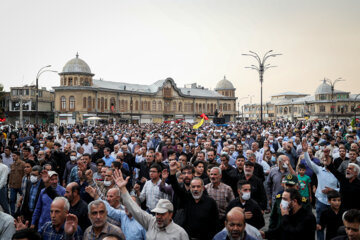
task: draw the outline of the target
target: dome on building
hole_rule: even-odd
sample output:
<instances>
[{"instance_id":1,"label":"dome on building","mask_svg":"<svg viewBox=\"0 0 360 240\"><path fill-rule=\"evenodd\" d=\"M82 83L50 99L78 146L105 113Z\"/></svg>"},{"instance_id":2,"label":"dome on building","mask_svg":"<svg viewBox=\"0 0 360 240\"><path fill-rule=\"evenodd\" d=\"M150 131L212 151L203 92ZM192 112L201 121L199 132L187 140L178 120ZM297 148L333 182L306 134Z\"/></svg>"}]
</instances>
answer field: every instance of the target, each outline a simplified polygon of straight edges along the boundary
<instances>
[{"instance_id":1,"label":"dome on building","mask_svg":"<svg viewBox=\"0 0 360 240\"><path fill-rule=\"evenodd\" d=\"M93 75L91 72L90 68L86 62L84 60L80 59L78 54L76 54L76 57L68 61L63 68L62 72L63 74L70 73L78 73L82 74Z\"/></svg>"},{"instance_id":2,"label":"dome on building","mask_svg":"<svg viewBox=\"0 0 360 240\"><path fill-rule=\"evenodd\" d=\"M331 88L330 84L327 83L325 79L324 79L322 83L323 84L320 84L316 90L315 95L324 94L331 94Z\"/></svg>"},{"instance_id":3,"label":"dome on building","mask_svg":"<svg viewBox=\"0 0 360 240\"><path fill-rule=\"evenodd\" d=\"M217 84L215 88L215 90L233 90L235 89L232 83L229 80L228 81L224 75L224 79L220 80Z\"/></svg>"}]
</instances>

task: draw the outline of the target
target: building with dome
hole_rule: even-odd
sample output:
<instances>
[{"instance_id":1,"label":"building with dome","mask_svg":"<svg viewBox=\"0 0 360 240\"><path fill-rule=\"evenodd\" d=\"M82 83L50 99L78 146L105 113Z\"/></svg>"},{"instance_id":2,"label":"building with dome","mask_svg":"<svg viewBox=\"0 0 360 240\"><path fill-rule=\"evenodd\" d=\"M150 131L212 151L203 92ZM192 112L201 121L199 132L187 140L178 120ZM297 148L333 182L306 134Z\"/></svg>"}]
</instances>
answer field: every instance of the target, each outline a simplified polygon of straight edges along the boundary
<instances>
[{"instance_id":1,"label":"building with dome","mask_svg":"<svg viewBox=\"0 0 360 240\"><path fill-rule=\"evenodd\" d=\"M214 91L194 84L185 85L183 88L178 87L172 78L168 78L156 81L149 85L144 85L133 83L129 83L118 81L107 81L100 79L95 79L88 64L82 60L77 53L76 57L67 62L60 73L60 86L54 87L55 93L55 122L67 124L81 123L92 117L96 117L113 122L158 123L168 120L183 119L190 122L195 121L197 116L203 113L207 114L212 119L215 109L223 112L227 121L234 121L237 114L236 105L235 89L232 83L225 78L218 82Z\"/></svg>"},{"instance_id":2,"label":"building with dome","mask_svg":"<svg viewBox=\"0 0 360 240\"><path fill-rule=\"evenodd\" d=\"M307 118L312 119L348 119L353 117L360 106L360 94L351 94L347 92L335 89L332 90L331 85L324 79L320 85L316 89L314 95L291 92L287 92L274 95L271 96L271 100L264 105L263 111L265 115L264 117L270 119L289 119L291 120ZM260 116L260 104L244 105L244 118L251 119L258 119Z\"/></svg>"}]
</instances>

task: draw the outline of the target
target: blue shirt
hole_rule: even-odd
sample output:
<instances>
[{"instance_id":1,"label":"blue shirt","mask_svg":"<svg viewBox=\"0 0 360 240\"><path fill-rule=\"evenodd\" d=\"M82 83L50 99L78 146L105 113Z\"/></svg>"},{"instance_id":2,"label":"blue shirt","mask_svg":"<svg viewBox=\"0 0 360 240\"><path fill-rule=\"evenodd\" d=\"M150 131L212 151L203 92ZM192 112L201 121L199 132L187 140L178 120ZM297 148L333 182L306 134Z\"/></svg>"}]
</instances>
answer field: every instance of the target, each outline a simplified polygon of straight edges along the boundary
<instances>
[{"instance_id":1,"label":"blue shirt","mask_svg":"<svg viewBox=\"0 0 360 240\"><path fill-rule=\"evenodd\" d=\"M121 221L121 228L126 238L126 240L139 240L146 239L146 231L132 216L131 220L126 214L124 210L116 209L110 206L110 205L107 201L103 201L106 206L107 212L108 212L108 216L117 221Z\"/></svg>"},{"instance_id":2,"label":"blue shirt","mask_svg":"<svg viewBox=\"0 0 360 240\"><path fill-rule=\"evenodd\" d=\"M64 225L62 225L58 232L53 227L51 221L50 222L46 222L40 230L39 228L39 232L41 235L43 240L60 240L67 239L82 240L82 236L83 236L81 229L78 225L77 230L72 236L66 236L64 230Z\"/></svg>"},{"instance_id":3,"label":"blue shirt","mask_svg":"<svg viewBox=\"0 0 360 240\"><path fill-rule=\"evenodd\" d=\"M51 204L53 200L45 193L46 188L45 188L41 190L41 191L35 208L31 224L34 225L38 224L38 229L42 229L40 228L47 222L51 221L50 214L50 210ZM65 188L61 187L63 186L58 185L55 190L59 196L64 196L65 192Z\"/></svg>"},{"instance_id":4,"label":"blue shirt","mask_svg":"<svg viewBox=\"0 0 360 240\"><path fill-rule=\"evenodd\" d=\"M30 211L33 211L35 206L35 201L38 190L41 180L37 180L39 181L35 184L36 185L32 184L29 194L29 199L28 206Z\"/></svg>"},{"instance_id":5,"label":"blue shirt","mask_svg":"<svg viewBox=\"0 0 360 240\"><path fill-rule=\"evenodd\" d=\"M328 202L327 195L321 192L327 187L331 188L337 191L339 191L339 183L336 177L329 171L327 171L325 167L320 167L310 160L309 154L305 151L304 156L305 160L307 164L314 172L317 176L318 182L318 186L316 190L315 197L322 203L327 205L331 205Z\"/></svg>"},{"instance_id":6,"label":"blue shirt","mask_svg":"<svg viewBox=\"0 0 360 240\"><path fill-rule=\"evenodd\" d=\"M113 158L110 154L107 158L105 155L102 159L105 161L105 166L111 167L111 163L116 160L114 158L114 156Z\"/></svg>"}]
</instances>

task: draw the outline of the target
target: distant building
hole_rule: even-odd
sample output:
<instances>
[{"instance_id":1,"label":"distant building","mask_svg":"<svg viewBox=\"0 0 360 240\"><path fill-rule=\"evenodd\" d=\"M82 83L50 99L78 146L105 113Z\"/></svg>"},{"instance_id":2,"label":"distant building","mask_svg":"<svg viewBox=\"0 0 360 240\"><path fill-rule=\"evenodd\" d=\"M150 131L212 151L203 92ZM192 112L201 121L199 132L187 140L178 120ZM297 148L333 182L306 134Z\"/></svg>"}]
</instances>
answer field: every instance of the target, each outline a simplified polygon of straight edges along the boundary
<instances>
[{"instance_id":1,"label":"distant building","mask_svg":"<svg viewBox=\"0 0 360 240\"><path fill-rule=\"evenodd\" d=\"M312 119L331 119L335 118L340 119L349 119L355 115L355 110L360 108L360 95L334 89L334 92L331 91L331 86L324 80L317 88L314 95L305 94L293 92L287 92L270 96L272 101L263 104L263 115L265 119L289 119L291 120L307 118ZM244 107L244 119L254 120L260 118L260 104L246 104Z\"/></svg>"},{"instance_id":2,"label":"distant building","mask_svg":"<svg viewBox=\"0 0 360 240\"><path fill-rule=\"evenodd\" d=\"M8 103L7 118L7 122L14 124L17 122L20 122L20 117L21 103L22 101L23 122L35 123L36 101L36 86L30 86L26 85L22 87L11 87L9 96L7 99ZM38 123L50 123L54 121L54 93L49 91L44 88L39 89L38 106Z\"/></svg>"},{"instance_id":3,"label":"distant building","mask_svg":"<svg viewBox=\"0 0 360 240\"><path fill-rule=\"evenodd\" d=\"M212 117L216 108L224 112L225 119L234 121L237 114L235 107L236 100L235 93L235 89L230 81L225 78L218 82L215 91L193 84L187 85L183 88L179 88L171 77L164 80L160 80L148 85L143 85L135 83L131 83L111 81L107 81L100 79L96 80L87 63L77 56L67 62L60 73L60 86L54 87L55 93L55 123L61 123L71 124L84 122L90 117L98 117L112 122L159 123L165 120L180 119L184 119L192 123L200 114L204 113Z\"/></svg>"}]
</instances>

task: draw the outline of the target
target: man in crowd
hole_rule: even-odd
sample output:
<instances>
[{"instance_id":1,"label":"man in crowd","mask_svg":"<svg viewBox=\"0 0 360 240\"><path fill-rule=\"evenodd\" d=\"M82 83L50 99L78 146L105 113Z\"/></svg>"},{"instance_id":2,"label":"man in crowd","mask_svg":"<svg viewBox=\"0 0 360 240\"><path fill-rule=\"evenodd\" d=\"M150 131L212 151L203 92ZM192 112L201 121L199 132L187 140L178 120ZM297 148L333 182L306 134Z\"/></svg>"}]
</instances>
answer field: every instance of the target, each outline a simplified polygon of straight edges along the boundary
<instances>
[{"instance_id":1,"label":"man in crowd","mask_svg":"<svg viewBox=\"0 0 360 240\"><path fill-rule=\"evenodd\" d=\"M25 162L20 159L20 153L18 152L13 152L12 155L13 160L13 164L10 167L9 179L10 197L10 205L11 215L15 216L15 205L17 201L17 195L19 192L20 196L22 194L21 189L22 179L24 175Z\"/></svg>"}]
</instances>

